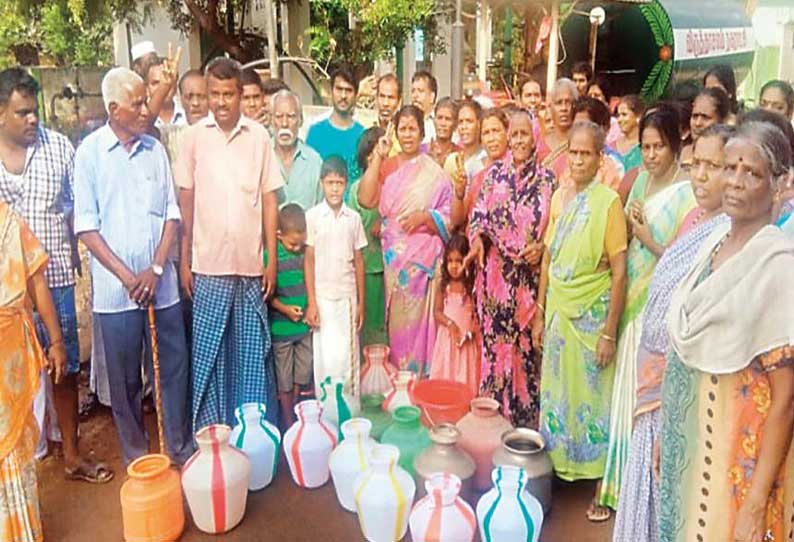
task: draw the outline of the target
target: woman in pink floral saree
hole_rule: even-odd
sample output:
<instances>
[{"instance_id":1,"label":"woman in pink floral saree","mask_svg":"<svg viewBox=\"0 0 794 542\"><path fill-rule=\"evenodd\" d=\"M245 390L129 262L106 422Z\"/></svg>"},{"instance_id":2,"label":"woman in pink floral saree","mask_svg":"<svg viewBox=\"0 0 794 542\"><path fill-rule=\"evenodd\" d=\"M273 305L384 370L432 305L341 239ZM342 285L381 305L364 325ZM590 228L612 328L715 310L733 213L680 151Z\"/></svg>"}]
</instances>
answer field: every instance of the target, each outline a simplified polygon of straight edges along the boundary
<instances>
[{"instance_id":1,"label":"woman in pink floral saree","mask_svg":"<svg viewBox=\"0 0 794 542\"><path fill-rule=\"evenodd\" d=\"M539 407L539 350L532 344L531 323L537 309L536 300L543 237L549 221L550 202L554 186L554 174L537 163L531 120L525 112L516 112L511 119L509 133L510 153L490 169L473 210L468 233L472 243L469 260L480 259L480 264L475 283L475 297L483 338L480 389L482 395L493 397L502 405L503 412L515 426L537 427Z\"/></svg>"},{"instance_id":2,"label":"woman in pink floral saree","mask_svg":"<svg viewBox=\"0 0 794 542\"><path fill-rule=\"evenodd\" d=\"M359 201L364 207L378 207L382 219L381 238L383 252L387 323L391 361L400 368L424 374L427 370L433 349L436 331L433 317L434 282L440 275L439 268L444 245L448 237L452 189L451 180L441 167L428 156L419 153L419 145L423 137L422 112L413 106L404 106L395 117L397 137L403 152L387 160L392 134L387 134L378 144L376 155L360 182Z\"/></svg>"}]
</instances>

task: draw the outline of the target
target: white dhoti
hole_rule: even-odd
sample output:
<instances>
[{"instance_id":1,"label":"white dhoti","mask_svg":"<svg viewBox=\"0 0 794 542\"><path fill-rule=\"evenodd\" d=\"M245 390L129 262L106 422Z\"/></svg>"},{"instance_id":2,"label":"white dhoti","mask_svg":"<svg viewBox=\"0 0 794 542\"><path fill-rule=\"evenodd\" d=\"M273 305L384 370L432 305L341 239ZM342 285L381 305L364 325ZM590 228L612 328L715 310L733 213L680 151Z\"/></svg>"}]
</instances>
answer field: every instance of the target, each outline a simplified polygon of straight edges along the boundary
<instances>
[{"instance_id":1,"label":"white dhoti","mask_svg":"<svg viewBox=\"0 0 794 542\"><path fill-rule=\"evenodd\" d=\"M360 370L359 341L356 323L357 302L355 298L333 300L317 297L317 305L320 323L320 328L313 331L313 370L316 396L321 397L320 383L327 377L340 378L345 382L345 391L356 399L360 399Z\"/></svg>"}]
</instances>

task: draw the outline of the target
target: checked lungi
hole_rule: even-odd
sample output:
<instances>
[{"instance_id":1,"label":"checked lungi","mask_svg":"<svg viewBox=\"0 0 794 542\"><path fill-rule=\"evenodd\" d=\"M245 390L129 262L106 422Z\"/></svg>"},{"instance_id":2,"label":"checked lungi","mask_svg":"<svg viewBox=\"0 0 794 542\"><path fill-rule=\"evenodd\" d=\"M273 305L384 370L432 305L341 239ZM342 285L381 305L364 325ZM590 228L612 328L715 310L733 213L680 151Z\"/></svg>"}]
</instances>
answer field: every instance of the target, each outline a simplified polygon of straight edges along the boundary
<instances>
[{"instance_id":1,"label":"checked lungi","mask_svg":"<svg viewBox=\"0 0 794 542\"><path fill-rule=\"evenodd\" d=\"M274 365L267 307L262 298L260 277L222 276L211 276L195 274L194 278L192 399L194 432L210 424L223 423L233 427L235 423L234 410L244 403L254 402L266 404L268 421L276 423L278 419Z\"/></svg>"}]
</instances>

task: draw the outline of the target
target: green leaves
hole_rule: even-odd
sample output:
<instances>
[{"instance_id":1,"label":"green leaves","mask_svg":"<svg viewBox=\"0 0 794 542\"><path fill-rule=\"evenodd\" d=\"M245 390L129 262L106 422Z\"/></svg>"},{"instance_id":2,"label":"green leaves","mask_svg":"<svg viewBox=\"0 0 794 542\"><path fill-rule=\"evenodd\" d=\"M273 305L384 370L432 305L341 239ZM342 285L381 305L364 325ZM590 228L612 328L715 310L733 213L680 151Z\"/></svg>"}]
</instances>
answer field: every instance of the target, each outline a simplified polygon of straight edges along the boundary
<instances>
[{"instance_id":1,"label":"green leaves","mask_svg":"<svg viewBox=\"0 0 794 542\"><path fill-rule=\"evenodd\" d=\"M654 0L651 4L642 4L639 9L647 22L656 44L659 49L666 47L673 48L674 40L674 34L672 24L664 8L660 5L658 0ZM664 93L672 76L673 62L672 58L666 61L661 60L657 61L644 81L640 94L641 98L647 103L651 103L659 99Z\"/></svg>"},{"instance_id":2,"label":"green leaves","mask_svg":"<svg viewBox=\"0 0 794 542\"><path fill-rule=\"evenodd\" d=\"M112 60L112 18L110 12L102 7L103 3L92 0L59 0L44 2L30 0L4 1L0 7L0 52L0 68L30 60L20 59L15 51L38 51L39 62L50 62L56 65L92 65L109 64Z\"/></svg>"},{"instance_id":3,"label":"green leaves","mask_svg":"<svg viewBox=\"0 0 794 542\"><path fill-rule=\"evenodd\" d=\"M658 47L666 45L673 45L674 36L673 31L672 24L666 12L657 0L652 3L641 5L639 9L645 18L654 37L655 42Z\"/></svg>"},{"instance_id":4,"label":"green leaves","mask_svg":"<svg viewBox=\"0 0 794 542\"><path fill-rule=\"evenodd\" d=\"M434 0L311 0L313 26L307 30L307 37L311 40L310 49L312 53L320 53L316 58L322 62L335 62L344 61L356 65L367 64L378 58L391 56L393 50L402 46L418 27L425 30L426 50L437 50L440 44L435 41L435 18L438 14L438 2ZM353 16L355 24L353 29L348 28L348 13Z\"/></svg>"},{"instance_id":5,"label":"green leaves","mask_svg":"<svg viewBox=\"0 0 794 542\"><path fill-rule=\"evenodd\" d=\"M665 91L672 75L673 65L672 61L665 62L660 60L653 67L647 77L640 92L640 96L645 103L652 103L661 98Z\"/></svg>"}]
</instances>

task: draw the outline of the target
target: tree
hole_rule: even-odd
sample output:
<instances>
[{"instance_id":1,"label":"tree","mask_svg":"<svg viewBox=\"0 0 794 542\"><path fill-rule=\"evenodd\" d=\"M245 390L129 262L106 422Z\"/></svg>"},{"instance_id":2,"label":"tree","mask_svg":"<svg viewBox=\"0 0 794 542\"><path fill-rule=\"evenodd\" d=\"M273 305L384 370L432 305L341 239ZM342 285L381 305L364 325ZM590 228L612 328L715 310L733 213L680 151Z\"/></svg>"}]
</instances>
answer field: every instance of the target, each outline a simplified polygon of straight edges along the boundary
<instances>
[{"instance_id":1,"label":"tree","mask_svg":"<svg viewBox=\"0 0 794 542\"><path fill-rule=\"evenodd\" d=\"M104 2L93 0L52 0L48 1L26 0L4 0L0 5L0 66L19 64L24 65L51 64L59 66L72 65L98 65L109 64L112 60L112 30L113 12L107 8Z\"/></svg>"},{"instance_id":2,"label":"tree","mask_svg":"<svg viewBox=\"0 0 794 542\"><path fill-rule=\"evenodd\" d=\"M453 3L448 0L320 0L311 2L313 23L307 32L310 42L311 57L322 63L346 62L364 71L368 70L374 60L391 56L396 49L401 47L417 28L424 31L426 53L443 52L446 45L438 36L437 23L440 18L451 17Z\"/></svg>"},{"instance_id":3,"label":"tree","mask_svg":"<svg viewBox=\"0 0 794 542\"><path fill-rule=\"evenodd\" d=\"M186 32L198 28L211 38L219 48L242 63L262 57L265 41L263 35L245 32L247 11L250 3L258 0L169 0L162 3L170 15L174 27Z\"/></svg>"}]
</instances>

